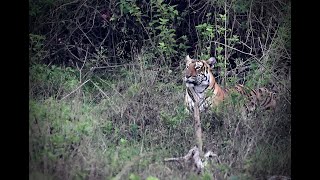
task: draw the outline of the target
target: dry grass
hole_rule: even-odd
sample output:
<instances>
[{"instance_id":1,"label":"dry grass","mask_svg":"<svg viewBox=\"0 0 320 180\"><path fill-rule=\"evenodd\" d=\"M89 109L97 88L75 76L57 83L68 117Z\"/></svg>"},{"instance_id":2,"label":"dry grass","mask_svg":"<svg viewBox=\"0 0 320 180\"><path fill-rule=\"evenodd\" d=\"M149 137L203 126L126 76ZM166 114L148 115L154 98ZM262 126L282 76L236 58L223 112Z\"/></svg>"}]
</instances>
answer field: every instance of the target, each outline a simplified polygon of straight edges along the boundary
<instances>
[{"instance_id":1,"label":"dry grass","mask_svg":"<svg viewBox=\"0 0 320 180\"><path fill-rule=\"evenodd\" d=\"M29 150L29 165L30 179L110 179L114 178L135 180L155 177L163 179L266 179L274 175L291 176L291 65L291 33L291 2L227 1L198 1L178 9L177 21L168 21L166 28L154 34L157 27L159 17L170 16L166 11L155 12L152 8L152 3L138 3L134 1L109 2L95 1L76 1L71 3L36 1L31 3L31 22L29 51L30 55ZM182 157L196 144L193 117L185 114L183 106L185 87L182 81L184 65L183 60L187 51L193 53L196 58L215 54L221 65L215 68L218 81L225 85L245 82L248 87L268 86L277 92L279 98L277 107L274 112L255 112L248 119L243 119L238 109L243 105L238 101L236 106L228 101L225 106L201 115L203 148L204 153L210 150L219 156L210 161L201 176L191 172L187 165L162 161L168 157ZM134 4L140 4L141 21L134 22L135 14L118 13L125 3L129 9ZM212 29L203 28L212 35L201 38L196 26L203 24L212 25ZM167 47L182 46L170 55L168 49L156 47L164 41ZM99 14L109 12L112 18L111 22L102 21ZM227 73L225 68L233 60L237 67ZM229 21L216 20L225 14ZM178 32L168 34L168 28ZM159 8L167 9L164 2ZM235 40L232 35L237 35L239 39ZM108 7L106 12L100 10ZM226 31L221 30L222 24ZM39 11L38 7L45 7Z\"/></svg>"},{"instance_id":2,"label":"dry grass","mask_svg":"<svg viewBox=\"0 0 320 180\"><path fill-rule=\"evenodd\" d=\"M31 89L30 110L30 175L35 179L41 179L45 177L55 179L109 179L123 172L120 179L134 178L134 174L143 179L152 176L162 179L192 179L197 176L191 172L182 164L162 162L165 157L175 157L185 155L189 149L195 145L193 119L184 113L184 86L181 80L183 67L175 72L171 72L166 66L161 68L147 65L137 58L136 65L124 67L119 71L118 78L109 78L110 74L94 78L75 93L61 101L57 100L68 94L71 90L65 92L55 98L47 98L49 95L40 100L39 95L45 93L52 94L56 91L36 88ZM227 106L218 116L213 113L208 113L201 116L202 122L204 151L211 150L218 155L204 171L203 178L213 177L217 179L222 179L234 177L249 179L262 178L273 175L285 175L290 176L290 143L290 105L283 99L278 106L275 113L257 112L251 119L243 120L232 106ZM38 82L31 77L31 82L35 88ZM47 87L42 83L53 84L53 82L41 82L41 87ZM152 155L138 158L147 153Z\"/></svg>"}]
</instances>

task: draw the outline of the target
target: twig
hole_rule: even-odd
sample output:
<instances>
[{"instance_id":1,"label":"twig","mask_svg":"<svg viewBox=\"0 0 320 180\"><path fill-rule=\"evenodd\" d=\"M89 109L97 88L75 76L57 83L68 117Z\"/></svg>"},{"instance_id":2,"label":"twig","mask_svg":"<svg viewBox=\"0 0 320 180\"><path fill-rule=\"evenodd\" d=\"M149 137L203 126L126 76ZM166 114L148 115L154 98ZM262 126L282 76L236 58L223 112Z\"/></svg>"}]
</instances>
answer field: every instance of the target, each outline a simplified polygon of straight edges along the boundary
<instances>
[{"instance_id":1,"label":"twig","mask_svg":"<svg viewBox=\"0 0 320 180\"><path fill-rule=\"evenodd\" d=\"M70 5L79 1L80 0L77 0L63 4L55 9L54 8L53 13L57 11L61 8L65 6Z\"/></svg>"},{"instance_id":2,"label":"twig","mask_svg":"<svg viewBox=\"0 0 320 180\"><path fill-rule=\"evenodd\" d=\"M196 173L200 173L204 167L209 158L216 157L217 157L219 164L220 162L220 160L217 155L212 152L213 151L208 151L204 156L204 161L201 159L200 152L198 148L199 147L194 146L193 148L189 150L189 151L186 155L182 157L170 158L165 158L164 160L165 162L176 161L180 162L183 161L186 163L190 161L191 161L196 169L194 169L198 172Z\"/></svg>"},{"instance_id":3,"label":"twig","mask_svg":"<svg viewBox=\"0 0 320 180\"><path fill-rule=\"evenodd\" d=\"M223 43L221 43L217 41L212 41L215 43L220 44L224 46L234 50L242 53L245 54L255 57L256 56L250 53L245 52L230 46Z\"/></svg>"},{"instance_id":4,"label":"twig","mask_svg":"<svg viewBox=\"0 0 320 180\"><path fill-rule=\"evenodd\" d=\"M200 157L200 153L198 147L194 146L193 148L189 150L189 151L185 156L176 158L165 158L164 161L182 161L182 160L186 162L190 161L191 160L192 160L195 166L198 173L202 172L201 171L204 167L204 165Z\"/></svg>"},{"instance_id":5,"label":"twig","mask_svg":"<svg viewBox=\"0 0 320 180\"><path fill-rule=\"evenodd\" d=\"M225 5L224 9L225 11L225 15L224 30L224 39L225 45L227 45L227 12L226 8L227 4L227 1L225 1ZM228 46L225 46L225 53L224 66L225 64L224 71L225 69L224 76L225 76L224 79L224 84L226 87L227 76L227 72L226 74L227 70L227 48Z\"/></svg>"},{"instance_id":6,"label":"twig","mask_svg":"<svg viewBox=\"0 0 320 180\"><path fill-rule=\"evenodd\" d=\"M118 91L107 82L99 77L97 77L99 80L106 84L110 87L116 92L124 99L126 98Z\"/></svg>"},{"instance_id":7,"label":"twig","mask_svg":"<svg viewBox=\"0 0 320 180\"><path fill-rule=\"evenodd\" d=\"M91 81L96 88L106 97L110 100L112 99L98 86L98 85L92 81ZM119 110L119 107L115 105L110 107L114 110L112 111L118 112L122 110ZM118 109L117 111L114 107L117 107ZM114 105L114 102L112 101L109 102L113 102Z\"/></svg>"},{"instance_id":8,"label":"twig","mask_svg":"<svg viewBox=\"0 0 320 180\"><path fill-rule=\"evenodd\" d=\"M71 52L68 46L66 46L67 51L75 58L79 61L83 63L83 61L78 57ZM73 47L75 47L74 45ZM70 46L70 45L69 44L69 46Z\"/></svg>"},{"instance_id":9,"label":"twig","mask_svg":"<svg viewBox=\"0 0 320 180\"><path fill-rule=\"evenodd\" d=\"M92 46L95 47L94 45L90 39L87 35L82 29L80 25L80 23L79 25L77 21L76 24L78 28L84 35Z\"/></svg>"},{"instance_id":10,"label":"twig","mask_svg":"<svg viewBox=\"0 0 320 180\"><path fill-rule=\"evenodd\" d=\"M86 52L85 56L84 61L81 68L80 67L79 74L80 78L79 78L81 83L82 79L82 70L86 62L88 53L88 46Z\"/></svg>"},{"instance_id":11,"label":"twig","mask_svg":"<svg viewBox=\"0 0 320 180\"><path fill-rule=\"evenodd\" d=\"M138 64L120 64L118 65L113 65L103 66L95 67L91 67L90 70L98 69L102 69L113 68L127 66L133 66Z\"/></svg>"},{"instance_id":12,"label":"twig","mask_svg":"<svg viewBox=\"0 0 320 180\"><path fill-rule=\"evenodd\" d=\"M73 93L75 92L81 87L89 81L91 80L89 79L87 80L76 88L76 89L71 92L67 95L63 97L60 101L61 101L72 94Z\"/></svg>"},{"instance_id":13,"label":"twig","mask_svg":"<svg viewBox=\"0 0 320 180\"><path fill-rule=\"evenodd\" d=\"M108 36L109 38L110 29L108 29L108 31L106 35L102 41L101 42L99 48L102 46L107 38Z\"/></svg>"}]
</instances>

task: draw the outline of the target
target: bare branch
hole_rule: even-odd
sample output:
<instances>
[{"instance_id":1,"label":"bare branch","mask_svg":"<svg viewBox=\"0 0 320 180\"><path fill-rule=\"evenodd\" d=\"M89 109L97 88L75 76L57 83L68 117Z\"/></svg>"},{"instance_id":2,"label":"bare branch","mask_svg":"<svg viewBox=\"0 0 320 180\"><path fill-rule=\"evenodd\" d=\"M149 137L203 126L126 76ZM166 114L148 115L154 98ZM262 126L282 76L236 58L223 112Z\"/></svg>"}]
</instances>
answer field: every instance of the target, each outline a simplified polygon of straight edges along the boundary
<instances>
[{"instance_id":1,"label":"bare branch","mask_svg":"<svg viewBox=\"0 0 320 180\"><path fill-rule=\"evenodd\" d=\"M200 153L202 156L202 148L203 144L202 139L202 133L200 117L199 104L200 99L199 98L197 94L195 93L194 88L189 88L195 100L194 105L194 113L195 129L196 141L199 148Z\"/></svg>"}]
</instances>

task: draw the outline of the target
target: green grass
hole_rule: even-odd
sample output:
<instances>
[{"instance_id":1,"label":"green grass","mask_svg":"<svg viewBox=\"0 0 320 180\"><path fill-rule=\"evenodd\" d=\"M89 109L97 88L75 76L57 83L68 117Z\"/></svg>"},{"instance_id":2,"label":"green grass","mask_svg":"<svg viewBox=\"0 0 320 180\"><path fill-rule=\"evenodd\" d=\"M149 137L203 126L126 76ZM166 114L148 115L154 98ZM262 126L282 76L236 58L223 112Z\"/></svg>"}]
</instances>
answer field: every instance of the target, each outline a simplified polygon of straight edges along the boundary
<instances>
[{"instance_id":1,"label":"green grass","mask_svg":"<svg viewBox=\"0 0 320 180\"><path fill-rule=\"evenodd\" d=\"M281 141L280 136L290 137L285 129L286 123L291 121L284 110L280 110L274 115L257 116L253 121L242 121L237 114L234 107L228 106L221 109L222 115L218 121L213 112L203 116L203 135L205 148L218 154L221 162L212 161L204 173L199 176L180 165L173 163L164 163L163 158L183 156L195 145L193 119L184 112L184 86L179 81L182 71L175 76L169 73L166 67L160 70L123 68L122 75L117 78L97 75L92 77L90 81L73 93L69 94L79 86L77 71L71 68L53 67L48 67L41 65L31 66L30 80L29 123L29 136L30 146L29 157L30 165L29 170L31 179L113 179L121 172L123 172L122 179L199 179L206 179L226 177L233 179L251 179L276 174L290 175L290 141ZM288 121L282 121L278 119L285 119ZM151 155L143 157L146 153ZM232 100L237 102L237 97Z\"/></svg>"}]
</instances>

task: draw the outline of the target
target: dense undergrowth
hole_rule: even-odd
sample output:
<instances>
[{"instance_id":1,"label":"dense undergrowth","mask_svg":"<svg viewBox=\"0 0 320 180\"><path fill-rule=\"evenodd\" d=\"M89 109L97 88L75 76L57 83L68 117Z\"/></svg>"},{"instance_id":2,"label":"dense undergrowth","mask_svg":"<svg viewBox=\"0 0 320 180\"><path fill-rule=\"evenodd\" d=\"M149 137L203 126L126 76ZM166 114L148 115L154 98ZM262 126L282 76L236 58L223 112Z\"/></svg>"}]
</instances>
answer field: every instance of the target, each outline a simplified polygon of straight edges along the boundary
<instances>
[{"instance_id":1,"label":"dense undergrowth","mask_svg":"<svg viewBox=\"0 0 320 180\"><path fill-rule=\"evenodd\" d=\"M124 179L133 174L143 179L149 176L154 176L160 179L184 179L190 176L188 169L184 169L177 164L168 164L163 162L164 157L179 156L185 154L187 150L195 144L194 137L193 121L184 111L183 101L184 97L184 87L178 76L169 75L167 68L152 70L128 67L118 71L126 72L117 78L111 79L107 76L93 78L71 95L66 96L78 87L74 83L77 79L78 74L74 71L69 70L70 73L64 73L57 78L50 79L61 72L60 68L51 68L41 65L31 67L30 110L30 164L31 176L37 176L42 180L42 176L60 179L71 179L75 178L86 179L110 179L115 176L134 158L150 153L150 155L138 160L128 169ZM215 118L211 113L203 117L204 144L206 149L212 150L219 155L219 161L213 161L213 165L206 170L207 176L256 178L275 174L290 175L290 106L285 102L280 101L277 113L273 114L266 112L257 113L255 118L250 121L243 121L233 109L225 109L222 119ZM160 78L164 81L168 78L169 82L161 82ZM167 75L159 77L162 72Z\"/></svg>"},{"instance_id":2,"label":"dense undergrowth","mask_svg":"<svg viewBox=\"0 0 320 180\"><path fill-rule=\"evenodd\" d=\"M29 116L29 174L30 179L155 179L265 179L274 175L291 176L291 92L290 65L291 61L290 42L290 2L286 1L263 2L253 1L189 1L183 3L164 1L139 2L131 0L91 2L81 0L73 1L42 1L30 0L30 33ZM277 108L273 111L257 111L248 119L242 119L238 110L243 105L239 99L230 99L225 106L201 115L204 149L213 151L219 156L212 159L202 174L197 175L183 164L162 161L167 157L183 156L195 145L193 119L184 112L184 99L185 87L182 80L184 67L184 58L186 54L203 59L213 56L217 57L218 65L213 71L222 87L228 87L238 83L243 83L249 87L267 86L276 92L278 97Z\"/></svg>"}]
</instances>

